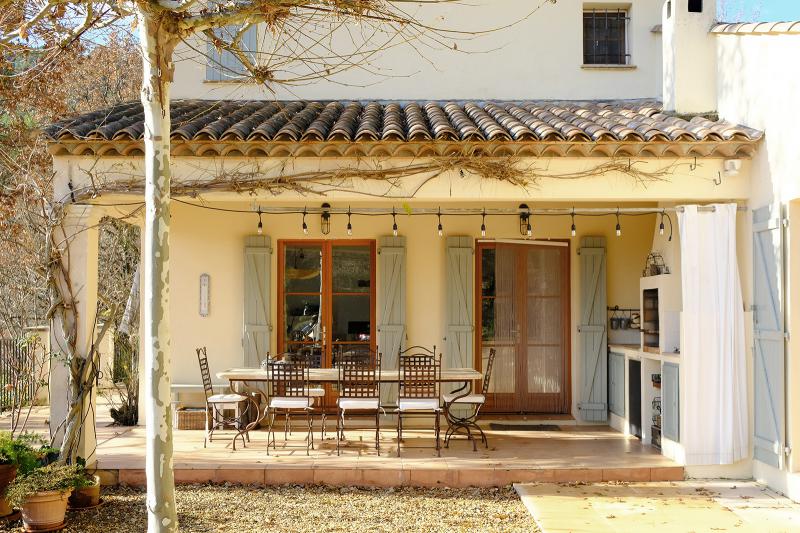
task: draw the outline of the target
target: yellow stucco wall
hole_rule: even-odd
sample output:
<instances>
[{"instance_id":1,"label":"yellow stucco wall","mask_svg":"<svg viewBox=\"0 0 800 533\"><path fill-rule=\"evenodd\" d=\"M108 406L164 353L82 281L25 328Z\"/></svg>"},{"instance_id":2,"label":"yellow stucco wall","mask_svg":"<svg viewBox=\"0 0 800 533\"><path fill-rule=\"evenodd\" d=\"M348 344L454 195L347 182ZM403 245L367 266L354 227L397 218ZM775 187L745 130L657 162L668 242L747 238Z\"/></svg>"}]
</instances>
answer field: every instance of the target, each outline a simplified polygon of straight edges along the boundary
<instances>
[{"instance_id":1,"label":"yellow stucco wall","mask_svg":"<svg viewBox=\"0 0 800 533\"><path fill-rule=\"evenodd\" d=\"M212 372L242 364L243 249L245 236L255 234L257 219L256 214L231 214L200 209L177 204L173 208L171 243L171 307L173 348L173 383L197 383L200 378L193 348L207 345ZM407 237L407 332L410 343L443 345L445 312L445 240L437 236L435 217L411 217L398 215L399 233ZM581 235L603 235L608 241L608 303L622 307L635 307L638 303L638 279L651 246L656 217L648 215L622 219L623 235L619 238L614 235L615 217L578 217L578 237L571 239L572 351L577 354L576 324L579 305L579 264L576 251ZM264 215L264 233L272 238L274 247L278 239L303 239L300 215ZM570 239L570 217L533 217L534 238ZM374 239L391 233L391 218L353 217L354 239ZM489 216L487 220L487 238L519 238L518 218L509 216ZM480 217L443 217L445 235L467 235L480 238ZM199 315L199 275L207 272L211 278L210 314L207 318ZM334 215L329 239L346 239L346 216ZM277 254L273 254L272 307L273 326L277 315L276 289ZM319 216L308 216L309 238L319 238ZM578 366L573 355L573 410L577 400ZM474 207L491 207L493 204L469 204ZM273 332L273 351L278 336ZM241 208L241 204L224 204Z\"/></svg>"}]
</instances>

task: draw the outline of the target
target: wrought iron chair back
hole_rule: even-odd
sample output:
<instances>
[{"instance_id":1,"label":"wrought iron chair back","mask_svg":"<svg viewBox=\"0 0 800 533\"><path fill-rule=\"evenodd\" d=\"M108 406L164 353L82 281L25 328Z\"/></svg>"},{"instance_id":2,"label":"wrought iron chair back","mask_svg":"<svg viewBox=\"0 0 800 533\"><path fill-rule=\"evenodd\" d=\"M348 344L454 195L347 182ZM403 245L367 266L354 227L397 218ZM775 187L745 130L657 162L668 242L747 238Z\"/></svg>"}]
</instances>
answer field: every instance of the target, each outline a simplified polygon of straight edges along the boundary
<instances>
[{"instance_id":1,"label":"wrought iron chair back","mask_svg":"<svg viewBox=\"0 0 800 533\"><path fill-rule=\"evenodd\" d=\"M207 351L206 347L196 348L196 351L200 368L205 397L207 399L214 394L207 357Z\"/></svg>"},{"instance_id":2,"label":"wrought iron chair back","mask_svg":"<svg viewBox=\"0 0 800 533\"><path fill-rule=\"evenodd\" d=\"M415 346L399 351L399 398L440 398L441 354L437 354L435 344L433 350L420 346Z\"/></svg>"},{"instance_id":3,"label":"wrought iron chair back","mask_svg":"<svg viewBox=\"0 0 800 533\"><path fill-rule=\"evenodd\" d=\"M270 374L270 379L272 386L272 396L277 397L290 397L307 398L309 395L309 366L307 360L299 360L290 361L276 361L268 363L268 367Z\"/></svg>"},{"instance_id":4,"label":"wrought iron chair back","mask_svg":"<svg viewBox=\"0 0 800 533\"><path fill-rule=\"evenodd\" d=\"M340 354L337 362L338 370L338 385L339 397L348 398L376 398L380 397L378 374L380 368L381 354L372 352L360 352Z\"/></svg>"},{"instance_id":5,"label":"wrought iron chair back","mask_svg":"<svg viewBox=\"0 0 800 533\"><path fill-rule=\"evenodd\" d=\"M482 393L485 397L488 393L492 371L496 355L496 351L495 348L490 348L489 354L486 366L484 370L484 378L482 388Z\"/></svg>"}]
</instances>

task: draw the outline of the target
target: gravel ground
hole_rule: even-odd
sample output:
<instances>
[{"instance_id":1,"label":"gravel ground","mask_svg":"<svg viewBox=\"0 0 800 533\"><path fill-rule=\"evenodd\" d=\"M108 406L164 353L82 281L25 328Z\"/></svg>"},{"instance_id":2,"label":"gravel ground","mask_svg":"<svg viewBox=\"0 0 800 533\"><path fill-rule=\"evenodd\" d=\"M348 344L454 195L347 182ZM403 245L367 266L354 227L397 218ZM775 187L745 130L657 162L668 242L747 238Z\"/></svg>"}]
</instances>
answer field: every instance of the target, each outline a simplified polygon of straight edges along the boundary
<instances>
[{"instance_id":1,"label":"gravel ground","mask_svg":"<svg viewBox=\"0 0 800 533\"><path fill-rule=\"evenodd\" d=\"M531 517L512 488L492 489L375 489L304 487L291 486L263 488L232 486L187 486L177 488L180 530L194 533L267 531L276 532L418 532L531 532L538 531ZM144 532L146 528L145 498L142 490L123 488L103 488L104 504L95 510L68 513L67 526L63 531L87 533ZM16 522L10 531L22 531L21 522Z\"/></svg>"}]
</instances>

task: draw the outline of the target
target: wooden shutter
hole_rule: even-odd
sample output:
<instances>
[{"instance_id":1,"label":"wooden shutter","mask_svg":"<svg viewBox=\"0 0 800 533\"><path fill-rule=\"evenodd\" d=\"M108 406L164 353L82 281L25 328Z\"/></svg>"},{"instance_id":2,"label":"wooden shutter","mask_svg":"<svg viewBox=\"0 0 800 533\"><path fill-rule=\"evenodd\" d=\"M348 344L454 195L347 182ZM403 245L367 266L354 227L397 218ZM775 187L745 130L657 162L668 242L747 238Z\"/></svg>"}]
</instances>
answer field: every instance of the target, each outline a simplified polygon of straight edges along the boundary
<instances>
[{"instance_id":1,"label":"wooden shutter","mask_svg":"<svg viewBox=\"0 0 800 533\"><path fill-rule=\"evenodd\" d=\"M398 352L404 340L405 328L405 290L406 256L405 237L396 237L388 236L379 238L378 261L378 299L377 303L380 313L378 320L378 349L382 355L382 368L394 370L398 368ZM383 384L381 388L381 403L385 405L394 405L397 401L397 385Z\"/></svg>"},{"instance_id":2,"label":"wooden shutter","mask_svg":"<svg viewBox=\"0 0 800 533\"><path fill-rule=\"evenodd\" d=\"M663 436L678 443L680 439L679 422L680 418L679 385L679 366L674 363L664 363L662 369L662 426Z\"/></svg>"},{"instance_id":3,"label":"wooden shutter","mask_svg":"<svg viewBox=\"0 0 800 533\"><path fill-rule=\"evenodd\" d=\"M753 287L754 353L754 457L779 469L783 464L785 436L785 347L783 257L783 231L779 208L764 207L753 212L753 240L754 282Z\"/></svg>"},{"instance_id":4,"label":"wooden shutter","mask_svg":"<svg viewBox=\"0 0 800 533\"><path fill-rule=\"evenodd\" d=\"M206 80L211 81L221 81L234 80L247 74L245 68L235 55L228 51L216 48L212 42L208 39L207 47ZM241 37L240 49L254 59L257 48L257 25L252 24ZM230 42L240 29L242 25L231 25L213 30L218 37L226 42Z\"/></svg>"},{"instance_id":5,"label":"wooden shutter","mask_svg":"<svg viewBox=\"0 0 800 533\"><path fill-rule=\"evenodd\" d=\"M453 236L447 238L446 259L446 326L445 349L445 367L452 368L472 368L474 364L474 356L473 345L474 340L473 311L473 281L472 277L474 256L473 242L472 238L467 236Z\"/></svg>"},{"instance_id":6,"label":"wooden shutter","mask_svg":"<svg viewBox=\"0 0 800 533\"><path fill-rule=\"evenodd\" d=\"M270 349L271 333L271 308L270 293L271 257L272 251L269 236L248 236L245 243L244 264L245 262L244 275L243 362L245 367L258 367Z\"/></svg>"},{"instance_id":7,"label":"wooden shutter","mask_svg":"<svg viewBox=\"0 0 800 533\"><path fill-rule=\"evenodd\" d=\"M608 416L607 343L606 319L607 315L605 237L583 237L581 241L580 256L581 273L580 324L578 328L578 337L580 356L581 387L578 406L581 418L585 421L592 422L606 421Z\"/></svg>"}]
</instances>

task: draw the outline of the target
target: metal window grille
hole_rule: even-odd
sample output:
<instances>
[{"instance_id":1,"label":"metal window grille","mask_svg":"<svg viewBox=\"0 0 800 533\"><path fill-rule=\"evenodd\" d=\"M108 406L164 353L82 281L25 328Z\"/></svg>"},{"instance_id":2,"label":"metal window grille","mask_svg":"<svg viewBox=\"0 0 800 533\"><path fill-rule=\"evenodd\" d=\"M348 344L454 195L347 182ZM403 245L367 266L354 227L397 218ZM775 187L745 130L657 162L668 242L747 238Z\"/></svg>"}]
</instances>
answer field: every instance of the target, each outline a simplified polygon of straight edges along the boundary
<instances>
[{"instance_id":1,"label":"metal window grille","mask_svg":"<svg viewBox=\"0 0 800 533\"><path fill-rule=\"evenodd\" d=\"M593 65L597 64L618 65L625 65L629 63L630 55L628 49L628 23L630 19L627 11L622 9L614 10L600 10L592 9L583 13L584 48L584 64Z\"/></svg>"}]
</instances>

